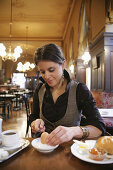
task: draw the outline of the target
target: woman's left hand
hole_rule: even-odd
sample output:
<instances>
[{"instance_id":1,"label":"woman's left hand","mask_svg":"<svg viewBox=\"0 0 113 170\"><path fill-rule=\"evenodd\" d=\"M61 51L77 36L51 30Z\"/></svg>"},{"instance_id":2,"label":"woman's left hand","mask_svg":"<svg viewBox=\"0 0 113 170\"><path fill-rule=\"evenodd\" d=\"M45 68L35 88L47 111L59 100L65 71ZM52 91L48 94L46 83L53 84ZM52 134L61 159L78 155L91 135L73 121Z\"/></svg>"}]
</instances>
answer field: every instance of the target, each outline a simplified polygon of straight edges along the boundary
<instances>
[{"instance_id":1,"label":"woman's left hand","mask_svg":"<svg viewBox=\"0 0 113 170\"><path fill-rule=\"evenodd\" d=\"M59 126L48 135L47 139L46 143L47 141L47 144L55 146L56 145L66 142L70 141L74 136L74 132L73 127L69 127Z\"/></svg>"}]
</instances>

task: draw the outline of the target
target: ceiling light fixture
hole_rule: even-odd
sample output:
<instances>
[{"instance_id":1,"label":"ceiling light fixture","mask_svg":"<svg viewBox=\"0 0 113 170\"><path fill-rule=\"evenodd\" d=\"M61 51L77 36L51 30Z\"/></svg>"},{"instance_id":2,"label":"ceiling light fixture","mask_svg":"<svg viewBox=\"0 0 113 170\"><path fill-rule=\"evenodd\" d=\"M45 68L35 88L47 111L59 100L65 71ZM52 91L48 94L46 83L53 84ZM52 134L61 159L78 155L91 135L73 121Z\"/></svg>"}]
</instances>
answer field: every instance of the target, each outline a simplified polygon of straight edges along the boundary
<instances>
[{"instance_id":1,"label":"ceiling light fixture","mask_svg":"<svg viewBox=\"0 0 113 170\"><path fill-rule=\"evenodd\" d=\"M15 70L18 70L20 72L25 72L30 71L35 68L35 65L33 63L27 62L24 64L21 63L23 62L19 62L17 65L17 69Z\"/></svg>"},{"instance_id":2,"label":"ceiling light fixture","mask_svg":"<svg viewBox=\"0 0 113 170\"><path fill-rule=\"evenodd\" d=\"M24 63L24 64L21 62L20 61L17 65L17 69L16 70L20 72L25 72L30 71L35 68L35 64L31 63L27 61L27 62ZM26 60L27 60L27 56L28 44L28 26L26 26L26 47L25 51L26 49L25 53L26 51L25 56Z\"/></svg>"},{"instance_id":3,"label":"ceiling light fixture","mask_svg":"<svg viewBox=\"0 0 113 170\"><path fill-rule=\"evenodd\" d=\"M0 56L1 56L3 61L9 60L13 60L11 61L16 62L18 58L19 58L21 53L22 53L22 48L19 46L17 46L14 50L14 54L12 51L12 38L11 40L12 36L12 0L10 1L11 3L11 7L10 22L9 24L10 28L10 35L9 33L10 43L9 48L7 54L6 52L6 48L3 43L0 43Z\"/></svg>"}]
</instances>

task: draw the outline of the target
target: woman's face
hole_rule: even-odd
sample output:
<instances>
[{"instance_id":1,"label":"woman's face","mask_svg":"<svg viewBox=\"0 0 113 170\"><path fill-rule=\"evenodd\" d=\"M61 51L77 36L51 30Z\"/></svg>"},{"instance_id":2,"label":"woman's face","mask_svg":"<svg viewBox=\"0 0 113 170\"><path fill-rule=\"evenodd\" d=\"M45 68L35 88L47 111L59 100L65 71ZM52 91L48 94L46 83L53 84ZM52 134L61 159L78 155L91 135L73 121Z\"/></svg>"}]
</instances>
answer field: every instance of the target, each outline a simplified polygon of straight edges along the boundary
<instances>
[{"instance_id":1,"label":"woman's face","mask_svg":"<svg viewBox=\"0 0 113 170\"><path fill-rule=\"evenodd\" d=\"M65 62L64 60L61 66L60 64L50 61L39 61L38 66L38 68L42 76L42 77L50 87L54 87L58 85L60 82L62 78L64 67L65 69Z\"/></svg>"}]
</instances>

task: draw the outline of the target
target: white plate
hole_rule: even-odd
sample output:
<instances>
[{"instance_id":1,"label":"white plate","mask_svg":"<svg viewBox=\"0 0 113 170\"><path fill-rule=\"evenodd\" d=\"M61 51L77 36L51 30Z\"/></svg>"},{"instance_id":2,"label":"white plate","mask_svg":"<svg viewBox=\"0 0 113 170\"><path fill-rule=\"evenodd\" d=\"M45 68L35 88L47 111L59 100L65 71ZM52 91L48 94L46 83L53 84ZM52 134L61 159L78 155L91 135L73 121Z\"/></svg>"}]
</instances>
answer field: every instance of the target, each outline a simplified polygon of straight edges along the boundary
<instances>
[{"instance_id":1,"label":"white plate","mask_svg":"<svg viewBox=\"0 0 113 170\"><path fill-rule=\"evenodd\" d=\"M51 146L46 144L42 144L40 140L40 138L37 138L33 140L32 143L31 143L34 148L40 152L47 153L51 152L58 147L58 145L54 146Z\"/></svg>"},{"instance_id":2,"label":"white plate","mask_svg":"<svg viewBox=\"0 0 113 170\"><path fill-rule=\"evenodd\" d=\"M87 152L83 154L80 153L80 149L79 145L80 145L79 141L76 142L76 140L73 141L75 142L71 147L71 151L73 155L82 160L88 162L96 164L109 164L113 163L113 158L110 159L106 158L104 160L100 161L93 160L89 158L89 156L88 152ZM94 140L86 140L86 143L89 144L90 147L88 148L93 148L95 144L96 141Z\"/></svg>"},{"instance_id":3,"label":"white plate","mask_svg":"<svg viewBox=\"0 0 113 170\"><path fill-rule=\"evenodd\" d=\"M7 145L7 147L2 145L1 144L1 148L2 148L7 151L14 150L19 148L23 146L25 142L25 140L24 139L20 139L18 144L13 146L8 147Z\"/></svg>"}]
</instances>

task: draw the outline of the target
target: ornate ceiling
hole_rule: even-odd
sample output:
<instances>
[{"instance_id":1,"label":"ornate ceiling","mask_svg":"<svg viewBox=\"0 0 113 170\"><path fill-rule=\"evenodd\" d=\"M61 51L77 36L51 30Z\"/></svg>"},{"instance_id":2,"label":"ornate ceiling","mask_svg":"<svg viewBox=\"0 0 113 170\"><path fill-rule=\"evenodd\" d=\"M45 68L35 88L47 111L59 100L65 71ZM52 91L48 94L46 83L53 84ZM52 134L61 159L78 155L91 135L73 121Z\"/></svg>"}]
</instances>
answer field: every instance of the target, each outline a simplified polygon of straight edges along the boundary
<instances>
[{"instance_id":1,"label":"ornate ceiling","mask_svg":"<svg viewBox=\"0 0 113 170\"><path fill-rule=\"evenodd\" d=\"M12 9L11 6L11 0L0 0L0 42L4 43L4 45L8 47L9 46L10 26L9 24L11 19L11 8L12 10L12 31L11 36L12 46L14 49L17 45L21 45L24 51L22 55L25 55L26 51L26 47L29 58L30 56L32 57L36 48L37 48L42 45L49 42L54 42L60 45L65 35L67 27L71 13L75 0L22 0L12 0Z\"/></svg>"}]
</instances>

